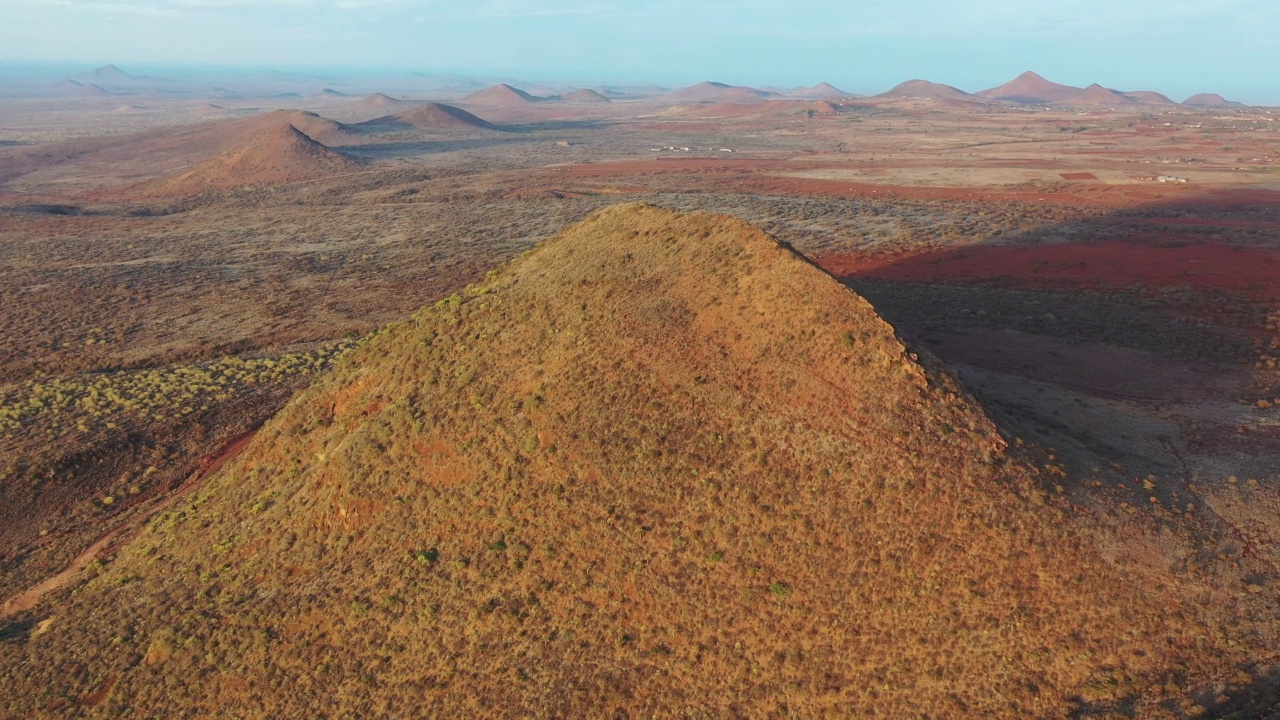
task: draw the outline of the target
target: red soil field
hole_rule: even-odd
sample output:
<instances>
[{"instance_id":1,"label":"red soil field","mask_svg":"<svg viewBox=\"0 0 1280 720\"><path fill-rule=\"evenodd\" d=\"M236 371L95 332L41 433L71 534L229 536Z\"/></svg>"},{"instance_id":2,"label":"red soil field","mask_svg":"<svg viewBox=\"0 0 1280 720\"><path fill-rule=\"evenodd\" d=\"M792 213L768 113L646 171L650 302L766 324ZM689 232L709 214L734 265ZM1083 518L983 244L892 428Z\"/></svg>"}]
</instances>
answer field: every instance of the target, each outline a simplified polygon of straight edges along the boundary
<instances>
[{"instance_id":1,"label":"red soil field","mask_svg":"<svg viewBox=\"0 0 1280 720\"><path fill-rule=\"evenodd\" d=\"M927 282L998 280L1003 283L1093 289L1184 287L1227 290L1257 300L1280 300L1280 251L1255 248L1238 248L1212 243L1175 247L1163 247L1119 241L1028 246L1024 245L989 245L911 255L865 255L847 253L819 256L815 261L837 277Z\"/></svg>"},{"instance_id":2,"label":"red soil field","mask_svg":"<svg viewBox=\"0 0 1280 720\"><path fill-rule=\"evenodd\" d=\"M1147 218L1143 221L1149 224L1171 227L1186 227L1190 226L1201 227L1236 228L1247 228L1263 230L1280 230L1280 222L1269 222L1251 219L1209 218L1187 217L1160 217L1158 218Z\"/></svg>"},{"instance_id":3,"label":"red soil field","mask_svg":"<svg viewBox=\"0 0 1280 720\"><path fill-rule=\"evenodd\" d=\"M808 171L830 167L859 167L850 165L763 159L725 159L705 157L688 157L593 163L560 167L555 170L557 181L584 179L628 178L665 175L707 176L723 191L789 195L815 195L846 198L870 197L929 200L959 200L1024 202L1033 204L1128 208L1176 202L1219 207L1274 203L1280 200L1280 193L1266 190L1240 191L1202 196L1194 195L1184 186L1150 185L1111 186L1098 184L1053 189L998 187L976 188L910 186L893 186L844 180L786 177L774 173Z\"/></svg>"}]
</instances>

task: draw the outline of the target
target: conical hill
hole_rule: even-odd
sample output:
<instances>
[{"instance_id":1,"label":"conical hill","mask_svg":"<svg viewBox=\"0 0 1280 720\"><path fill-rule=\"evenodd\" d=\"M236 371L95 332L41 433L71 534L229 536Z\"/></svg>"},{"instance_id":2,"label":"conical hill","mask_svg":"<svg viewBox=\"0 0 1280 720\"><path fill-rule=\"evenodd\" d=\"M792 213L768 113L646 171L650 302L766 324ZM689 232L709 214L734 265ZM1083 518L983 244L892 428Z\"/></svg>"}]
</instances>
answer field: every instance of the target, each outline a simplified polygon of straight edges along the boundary
<instances>
[{"instance_id":1,"label":"conical hill","mask_svg":"<svg viewBox=\"0 0 1280 720\"><path fill-rule=\"evenodd\" d=\"M360 161L313 139L290 123L285 122L259 133L243 146L210 159L185 172L145 184L141 187L158 194L191 194L245 186L281 184L315 179L358 170L361 165Z\"/></svg>"},{"instance_id":2,"label":"conical hill","mask_svg":"<svg viewBox=\"0 0 1280 720\"><path fill-rule=\"evenodd\" d=\"M866 301L768 235L735 219L634 205L607 208L492 274L485 282L380 332L269 422L248 449L187 503L157 518L80 590L23 616L0 654L0 690L15 714L125 712L139 716L446 717L1054 717L1119 701L1159 683L1186 647L1210 658L1213 645L1167 589L1105 563L1018 463L1005 457L996 427L951 379L925 370Z\"/></svg>"}]
</instances>

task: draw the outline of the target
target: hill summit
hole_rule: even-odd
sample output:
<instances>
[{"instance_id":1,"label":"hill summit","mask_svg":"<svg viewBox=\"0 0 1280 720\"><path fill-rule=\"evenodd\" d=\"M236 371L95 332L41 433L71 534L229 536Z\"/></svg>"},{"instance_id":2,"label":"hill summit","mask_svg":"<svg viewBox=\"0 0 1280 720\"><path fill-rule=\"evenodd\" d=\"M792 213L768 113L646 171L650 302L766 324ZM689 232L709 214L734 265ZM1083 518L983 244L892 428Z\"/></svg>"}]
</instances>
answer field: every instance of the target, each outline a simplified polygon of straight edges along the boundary
<instances>
[{"instance_id":1,"label":"hill summit","mask_svg":"<svg viewBox=\"0 0 1280 720\"><path fill-rule=\"evenodd\" d=\"M114 64L109 64L90 71L83 72L75 76L75 79L98 83L125 82L133 81L143 79L126 72Z\"/></svg>"},{"instance_id":2,"label":"hill summit","mask_svg":"<svg viewBox=\"0 0 1280 720\"><path fill-rule=\"evenodd\" d=\"M393 97L380 92L374 92L363 97L352 106L352 108L364 112L385 112L394 110L408 104L404 101Z\"/></svg>"},{"instance_id":3,"label":"hill summit","mask_svg":"<svg viewBox=\"0 0 1280 720\"><path fill-rule=\"evenodd\" d=\"M1161 93L1153 91L1130 91L1123 94L1141 103L1151 105L1170 105L1177 104L1168 97Z\"/></svg>"},{"instance_id":4,"label":"hill summit","mask_svg":"<svg viewBox=\"0 0 1280 720\"><path fill-rule=\"evenodd\" d=\"M917 79L904 82L876 97L892 99L925 99L943 101L978 102L982 99L951 86Z\"/></svg>"},{"instance_id":5,"label":"hill summit","mask_svg":"<svg viewBox=\"0 0 1280 720\"><path fill-rule=\"evenodd\" d=\"M1084 91L1067 101L1066 104L1082 106L1089 105L1124 106L1139 103L1137 99L1112 89L1107 88L1095 83L1087 87Z\"/></svg>"},{"instance_id":6,"label":"hill summit","mask_svg":"<svg viewBox=\"0 0 1280 720\"><path fill-rule=\"evenodd\" d=\"M1007 83L1000 86L976 93L980 97L991 100L1004 101L1026 104L1044 104L1066 102L1073 100L1085 92L1085 89L1059 84L1048 80L1033 71L1027 71Z\"/></svg>"},{"instance_id":7,"label":"hill summit","mask_svg":"<svg viewBox=\"0 0 1280 720\"><path fill-rule=\"evenodd\" d=\"M1183 102L1182 104L1186 106L1197 107L1239 107L1244 105L1241 103L1230 101L1218 94L1214 93L1201 93L1192 96Z\"/></svg>"},{"instance_id":8,"label":"hill summit","mask_svg":"<svg viewBox=\"0 0 1280 720\"><path fill-rule=\"evenodd\" d=\"M313 112L296 110L277 110L245 118L212 123L200 127L192 133L198 141L192 145L216 147L223 151L237 150L259 137L272 132L288 135L284 130L290 125L311 140L327 145L342 144L353 137L349 127Z\"/></svg>"},{"instance_id":9,"label":"hill summit","mask_svg":"<svg viewBox=\"0 0 1280 720\"><path fill-rule=\"evenodd\" d=\"M771 94L757 89L743 86L733 86L722 83L710 81L703 82L671 92L666 97L671 100L681 102L750 103L764 102Z\"/></svg>"},{"instance_id":10,"label":"hill summit","mask_svg":"<svg viewBox=\"0 0 1280 720\"><path fill-rule=\"evenodd\" d=\"M15 619L0 657L0 691L17 717L99 704L144 716L375 716L594 717L706 716L1061 717L1076 709L1130 701L1135 688L1157 687L1183 652L1211 659L1220 641L1181 609L1170 585L1115 570L1004 449L996 428L956 382L911 352L864 299L770 236L736 219L630 204L607 208L493 273L485 281L381 331L267 423L246 451L188 501L158 517L75 594Z\"/></svg>"},{"instance_id":11,"label":"hill summit","mask_svg":"<svg viewBox=\"0 0 1280 720\"><path fill-rule=\"evenodd\" d=\"M609 103L613 102L609 98L594 90L587 88L572 91L563 97L565 100L574 102L593 103Z\"/></svg>"},{"instance_id":12,"label":"hill summit","mask_svg":"<svg viewBox=\"0 0 1280 720\"><path fill-rule=\"evenodd\" d=\"M271 185L308 180L355 170L361 165L357 160L339 151L332 149L313 139L288 122L259 132L243 146L218 155L184 173L149 184L157 191L164 194L190 194L257 185Z\"/></svg>"},{"instance_id":13,"label":"hill summit","mask_svg":"<svg viewBox=\"0 0 1280 720\"><path fill-rule=\"evenodd\" d=\"M386 127L406 129L410 128L446 132L472 132L482 130L493 130L498 129L487 121L455 106L431 102L425 102L399 113L377 118L360 124L359 127L374 128Z\"/></svg>"},{"instance_id":14,"label":"hill summit","mask_svg":"<svg viewBox=\"0 0 1280 720\"><path fill-rule=\"evenodd\" d=\"M847 98L851 97L852 95L826 82L822 82L812 87L799 87L792 90L789 94L795 97L825 100L831 100Z\"/></svg>"},{"instance_id":15,"label":"hill summit","mask_svg":"<svg viewBox=\"0 0 1280 720\"><path fill-rule=\"evenodd\" d=\"M462 99L461 102L475 104L505 106L521 106L535 102L539 99L519 89L507 84L494 85L471 94Z\"/></svg>"}]
</instances>

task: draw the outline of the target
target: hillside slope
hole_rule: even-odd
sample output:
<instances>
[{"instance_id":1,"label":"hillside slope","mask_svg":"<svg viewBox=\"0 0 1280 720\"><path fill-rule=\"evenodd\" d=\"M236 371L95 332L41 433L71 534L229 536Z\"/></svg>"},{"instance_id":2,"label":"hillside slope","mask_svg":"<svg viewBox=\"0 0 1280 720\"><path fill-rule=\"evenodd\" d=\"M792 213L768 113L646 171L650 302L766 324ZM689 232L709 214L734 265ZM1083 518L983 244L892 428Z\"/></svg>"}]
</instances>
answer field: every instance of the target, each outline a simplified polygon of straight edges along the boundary
<instances>
[{"instance_id":1,"label":"hillside slope","mask_svg":"<svg viewBox=\"0 0 1280 720\"><path fill-rule=\"evenodd\" d=\"M1164 94L1153 91L1130 91L1123 94L1144 104L1155 105L1175 105L1176 103Z\"/></svg>"},{"instance_id":2,"label":"hillside slope","mask_svg":"<svg viewBox=\"0 0 1280 720\"><path fill-rule=\"evenodd\" d=\"M10 149L0 149L0 184L25 175L72 164L80 164L86 167L109 167L125 165L139 157L147 157L150 174L161 176L214 159L217 155L236 152L265 134L279 133L287 126L292 126L309 138L327 146L349 142L356 137L347 126L310 112L279 110L243 118L219 120L147 130L130 135L81 138L44 145L22 146Z\"/></svg>"},{"instance_id":3,"label":"hillside slope","mask_svg":"<svg viewBox=\"0 0 1280 720\"><path fill-rule=\"evenodd\" d=\"M763 102L771 95L769 93L745 86L732 86L716 82L707 81L674 91L665 96L669 100L680 102L749 103Z\"/></svg>"},{"instance_id":4,"label":"hillside slope","mask_svg":"<svg viewBox=\"0 0 1280 720\"><path fill-rule=\"evenodd\" d=\"M1066 103L1075 99L1086 91L1081 88L1064 85L1049 81L1032 71L1027 71L1007 83L1000 86L976 93L979 97L991 100L1031 104Z\"/></svg>"},{"instance_id":5,"label":"hillside slope","mask_svg":"<svg viewBox=\"0 0 1280 720\"><path fill-rule=\"evenodd\" d=\"M1086 88L1079 94L1070 99L1057 104L1073 106L1098 106L1121 107L1138 103L1137 99L1095 83Z\"/></svg>"},{"instance_id":6,"label":"hillside slope","mask_svg":"<svg viewBox=\"0 0 1280 720\"><path fill-rule=\"evenodd\" d=\"M824 100L833 100L853 97L853 95L842 90L826 82L822 82L812 87L799 87L792 90L789 94L794 97Z\"/></svg>"},{"instance_id":7,"label":"hillside slope","mask_svg":"<svg viewBox=\"0 0 1280 720\"><path fill-rule=\"evenodd\" d=\"M291 124L285 123L277 127L262 131L243 146L213 158L188 171L140 186L136 189L157 194L191 194L257 185L273 185L308 180L355 171L361 167L361 163L352 157L317 142Z\"/></svg>"},{"instance_id":8,"label":"hillside slope","mask_svg":"<svg viewBox=\"0 0 1280 720\"><path fill-rule=\"evenodd\" d=\"M159 517L81 589L1 627L0 690L14 715L131 713L139 716L334 717L727 717L1054 717L1167 694L1163 681L1194 682L1187 655L1218 672L1225 635L1205 627L1164 578L1118 570L1004 450L996 429L953 380L924 368L864 299L764 233L728 217L623 205L601 211L471 288L379 333L267 424L247 450L186 504Z\"/></svg>"},{"instance_id":9,"label":"hillside slope","mask_svg":"<svg viewBox=\"0 0 1280 720\"><path fill-rule=\"evenodd\" d=\"M509 106L523 106L537 101L538 99L528 93L506 84L498 84L473 93L461 99L459 102L484 105Z\"/></svg>"},{"instance_id":10,"label":"hillside slope","mask_svg":"<svg viewBox=\"0 0 1280 720\"><path fill-rule=\"evenodd\" d=\"M1219 94L1213 93L1200 93L1190 97L1182 103L1182 105L1196 107L1243 107L1242 103L1230 101Z\"/></svg>"},{"instance_id":11,"label":"hillside slope","mask_svg":"<svg viewBox=\"0 0 1280 720\"><path fill-rule=\"evenodd\" d=\"M409 104L405 101L379 92L374 92L363 97L352 105L350 109L361 113L391 113Z\"/></svg>"},{"instance_id":12,"label":"hillside slope","mask_svg":"<svg viewBox=\"0 0 1280 720\"><path fill-rule=\"evenodd\" d=\"M965 92L951 86L922 80L910 80L900 84L876 97L893 99L906 98L919 98L943 101L980 102L981 98Z\"/></svg>"},{"instance_id":13,"label":"hillside slope","mask_svg":"<svg viewBox=\"0 0 1280 720\"><path fill-rule=\"evenodd\" d=\"M573 102L598 103L610 103L613 101L596 91L588 88L584 88L571 92L564 96L565 100Z\"/></svg>"},{"instance_id":14,"label":"hillside slope","mask_svg":"<svg viewBox=\"0 0 1280 720\"><path fill-rule=\"evenodd\" d=\"M378 118L362 123L356 127L373 129L384 128L413 128L432 131L453 132L473 132L483 130L496 130L495 126L471 113L450 105L431 102L426 102L396 114Z\"/></svg>"}]
</instances>

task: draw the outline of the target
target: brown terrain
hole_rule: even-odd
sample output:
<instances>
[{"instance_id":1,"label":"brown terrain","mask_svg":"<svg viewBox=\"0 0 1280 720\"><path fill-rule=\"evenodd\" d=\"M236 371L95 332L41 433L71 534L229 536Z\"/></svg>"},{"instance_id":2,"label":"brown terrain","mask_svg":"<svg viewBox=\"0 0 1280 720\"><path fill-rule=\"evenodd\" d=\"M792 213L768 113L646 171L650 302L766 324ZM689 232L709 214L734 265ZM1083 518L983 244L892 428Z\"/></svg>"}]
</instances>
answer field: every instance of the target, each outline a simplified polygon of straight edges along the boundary
<instances>
[{"instance_id":1,"label":"brown terrain","mask_svg":"<svg viewBox=\"0 0 1280 720\"><path fill-rule=\"evenodd\" d=\"M609 98L591 89L581 89L571 92L564 96L565 100L573 102L598 103L605 103L612 102Z\"/></svg>"},{"instance_id":2,"label":"brown terrain","mask_svg":"<svg viewBox=\"0 0 1280 720\"><path fill-rule=\"evenodd\" d=\"M822 82L812 87L802 87L794 89L787 94L792 97L799 98L806 98L822 100L833 100L849 98L854 96L826 82Z\"/></svg>"},{"instance_id":3,"label":"brown terrain","mask_svg":"<svg viewBox=\"0 0 1280 720\"><path fill-rule=\"evenodd\" d=\"M361 129L383 130L406 129L416 129L443 132L473 132L479 130L496 130L492 124L460 108L440 103L426 102L399 113L376 118L355 126Z\"/></svg>"},{"instance_id":4,"label":"brown terrain","mask_svg":"<svg viewBox=\"0 0 1280 720\"><path fill-rule=\"evenodd\" d=\"M769 97L769 93L747 87L726 85L722 83L707 81L672 92L667 97L674 102L715 103L747 103L762 102Z\"/></svg>"},{"instance_id":5,"label":"brown terrain","mask_svg":"<svg viewBox=\"0 0 1280 720\"><path fill-rule=\"evenodd\" d=\"M371 93L358 101L353 105L353 109L365 114L380 116L393 113L409 104L402 100L380 93Z\"/></svg>"},{"instance_id":6,"label":"brown terrain","mask_svg":"<svg viewBox=\"0 0 1280 720\"><path fill-rule=\"evenodd\" d=\"M179 92L160 81L107 68L71 79L111 94L80 95L70 84L0 103L0 477L0 716L367 715L534 716L647 716L1269 718L1280 708L1280 141L1274 109L1058 85L1030 75L975 97L912 82L878 97L816 100L708 83L674 94L642 89L601 102L540 100L500 85L461 108L434 102L475 89L463 79L436 80L439 94L388 89L395 106L348 85Z\"/></svg>"},{"instance_id":7,"label":"brown terrain","mask_svg":"<svg viewBox=\"0 0 1280 720\"><path fill-rule=\"evenodd\" d=\"M506 84L499 84L479 91L463 98L461 102L479 105L521 105L534 102L538 99L528 93Z\"/></svg>"},{"instance_id":8,"label":"brown terrain","mask_svg":"<svg viewBox=\"0 0 1280 720\"><path fill-rule=\"evenodd\" d=\"M920 80L909 80L898 85L877 97L889 99L922 99L944 101L981 102L981 98L965 92L951 86Z\"/></svg>"},{"instance_id":9,"label":"brown terrain","mask_svg":"<svg viewBox=\"0 0 1280 720\"><path fill-rule=\"evenodd\" d=\"M1222 97L1221 95L1213 93L1200 93L1193 96L1184 101L1184 105L1196 107L1225 107L1238 106L1241 104L1231 102Z\"/></svg>"},{"instance_id":10,"label":"brown terrain","mask_svg":"<svg viewBox=\"0 0 1280 720\"><path fill-rule=\"evenodd\" d=\"M1175 105L1176 103L1167 96L1157 92L1151 91L1129 91L1122 94L1144 104L1155 105Z\"/></svg>"},{"instance_id":11,"label":"brown terrain","mask_svg":"<svg viewBox=\"0 0 1280 720\"><path fill-rule=\"evenodd\" d=\"M362 164L357 160L316 141L289 123L282 123L276 127L263 131L243 146L202 163L191 170L146 185L137 190L148 194L186 196L235 188L285 184L357 172Z\"/></svg>"},{"instance_id":12,"label":"brown terrain","mask_svg":"<svg viewBox=\"0 0 1280 720\"><path fill-rule=\"evenodd\" d=\"M976 93L979 97L994 100L1033 104L1044 104L1068 102L1082 95L1086 91L1076 87L1064 85L1047 80L1033 71L1029 71L1000 86Z\"/></svg>"},{"instance_id":13,"label":"brown terrain","mask_svg":"<svg viewBox=\"0 0 1280 720\"><path fill-rule=\"evenodd\" d=\"M1077 106L1083 106L1102 105L1110 107L1122 106L1139 102L1137 98L1131 97L1114 90L1103 87L1097 84L1093 84L1067 102Z\"/></svg>"}]
</instances>

